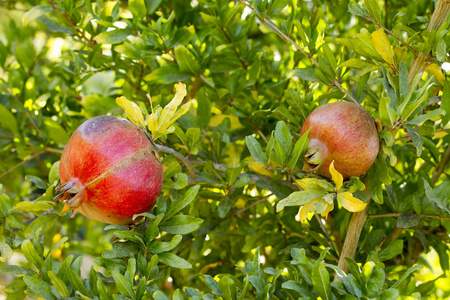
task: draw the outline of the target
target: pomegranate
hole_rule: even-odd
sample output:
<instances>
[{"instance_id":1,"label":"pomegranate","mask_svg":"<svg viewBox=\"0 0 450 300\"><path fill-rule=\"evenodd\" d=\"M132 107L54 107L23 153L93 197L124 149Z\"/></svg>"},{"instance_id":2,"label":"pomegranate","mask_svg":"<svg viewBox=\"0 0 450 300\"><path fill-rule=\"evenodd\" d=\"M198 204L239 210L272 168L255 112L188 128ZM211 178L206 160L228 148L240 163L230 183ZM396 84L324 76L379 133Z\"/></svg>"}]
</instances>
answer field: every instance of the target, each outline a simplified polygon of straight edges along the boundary
<instances>
[{"instance_id":1,"label":"pomegranate","mask_svg":"<svg viewBox=\"0 0 450 300\"><path fill-rule=\"evenodd\" d=\"M324 177L331 178L329 171L329 166L334 159L334 168L341 173L345 179L354 176L360 176L368 170L375 160L379 149L379 140L376 125L374 120L363 108L356 104L348 102L342 101L324 105L314 110L307 118L301 129L301 135L311 128L308 136L309 138L309 145L305 152L306 163L303 170L311 171L314 170Z\"/></svg>"},{"instance_id":2,"label":"pomegranate","mask_svg":"<svg viewBox=\"0 0 450 300\"><path fill-rule=\"evenodd\" d=\"M59 172L62 185L55 189L64 192L57 196L55 200L66 200L69 207L91 219L111 224L128 224L133 222L133 215L148 211L154 204L161 190L163 177L162 165L152 152L153 148L146 135L133 124L127 120L111 116L98 116L90 119L83 123L73 134L65 147L61 157Z\"/></svg>"}]
</instances>

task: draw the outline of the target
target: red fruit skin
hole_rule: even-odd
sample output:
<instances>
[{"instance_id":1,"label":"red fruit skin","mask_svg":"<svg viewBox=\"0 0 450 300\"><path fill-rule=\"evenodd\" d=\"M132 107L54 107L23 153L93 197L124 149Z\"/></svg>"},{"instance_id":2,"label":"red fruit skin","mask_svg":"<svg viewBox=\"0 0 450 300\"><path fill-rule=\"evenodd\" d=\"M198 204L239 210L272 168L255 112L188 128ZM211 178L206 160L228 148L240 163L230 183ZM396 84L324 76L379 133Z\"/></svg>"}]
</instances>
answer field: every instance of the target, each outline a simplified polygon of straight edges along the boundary
<instances>
[{"instance_id":1,"label":"red fruit skin","mask_svg":"<svg viewBox=\"0 0 450 300\"><path fill-rule=\"evenodd\" d=\"M72 179L80 181L83 187L76 202L81 202L77 208L82 214L91 219L111 224L131 224L133 215L148 211L154 204L161 190L163 178L162 166L151 151L151 145L145 134L129 121L111 116L99 116L84 122L74 133L66 145L62 154L59 168L61 183L63 184Z\"/></svg>"},{"instance_id":2,"label":"red fruit skin","mask_svg":"<svg viewBox=\"0 0 450 300\"><path fill-rule=\"evenodd\" d=\"M324 105L314 110L307 118L301 129L301 136L307 130L312 127L308 135L309 139L309 147L319 147L321 162L316 172L325 177L330 178L329 166L334 159L334 165L336 170L340 172L346 179L354 176L358 177L365 173L370 167L376 159L379 149L379 141L378 134L374 120L362 107L353 103L342 101Z\"/></svg>"}]
</instances>

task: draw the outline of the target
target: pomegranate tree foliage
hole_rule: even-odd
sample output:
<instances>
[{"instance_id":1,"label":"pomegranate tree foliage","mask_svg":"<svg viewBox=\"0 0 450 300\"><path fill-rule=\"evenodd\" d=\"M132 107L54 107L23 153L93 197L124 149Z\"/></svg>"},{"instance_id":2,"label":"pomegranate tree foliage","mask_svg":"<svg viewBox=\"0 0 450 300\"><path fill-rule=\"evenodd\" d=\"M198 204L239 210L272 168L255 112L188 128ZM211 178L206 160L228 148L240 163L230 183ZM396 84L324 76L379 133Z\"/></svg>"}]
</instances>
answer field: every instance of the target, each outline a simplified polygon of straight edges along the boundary
<instances>
[{"instance_id":1,"label":"pomegranate tree foliage","mask_svg":"<svg viewBox=\"0 0 450 300\"><path fill-rule=\"evenodd\" d=\"M0 6L0 163L1 196L0 207L0 294L12 299L34 298L53 299L317 299L388 299L447 298L450 294L449 255L450 204L448 123L450 112L448 1L382 1L214 0L45 1L1 1ZM168 104L175 94L174 84L183 82L188 90L183 103L192 102L187 112L154 141L164 165L164 187L156 206L132 226L105 225L62 210L63 204L54 202L60 153L72 132L86 119L105 114L127 117L115 99L123 96L137 104L144 117ZM335 205L325 220L320 217L322 205L309 205L318 215L309 215L303 224L296 219L300 207L310 202L303 197L318 181L328 196L337 180L315 180L311 173L302 173L307 136L299 137L300 128L308 114L316 107L336 100L359 102L380 124L381 150L368 174L339 184L339 190L370 205L361 213L348 212L334 196L326 199ZM368 214L363 220L360 239L345 239L347 231L358 227L351 214ZM356 243L356 252L344 259L343 248L349 243Z\"/></svg>"}]
</instances>

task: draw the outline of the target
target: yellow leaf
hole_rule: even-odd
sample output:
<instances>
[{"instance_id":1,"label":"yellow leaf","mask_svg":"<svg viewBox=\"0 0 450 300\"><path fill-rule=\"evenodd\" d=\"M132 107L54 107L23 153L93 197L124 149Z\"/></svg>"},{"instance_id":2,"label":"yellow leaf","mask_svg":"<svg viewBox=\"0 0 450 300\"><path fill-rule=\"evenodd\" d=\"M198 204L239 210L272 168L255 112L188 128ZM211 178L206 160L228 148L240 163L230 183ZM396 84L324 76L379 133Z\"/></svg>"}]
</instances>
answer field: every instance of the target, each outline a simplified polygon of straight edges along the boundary
<instances>
[{"instance_id":1,"label":"yellow leaf","mask_svg":"<svg viewBox=\"0 0 450 300\"><path fill-rule=\"evenodd\" d=\"M437 64L431 64L426 68L426 72L427 72L435 77L438 82L442 85L444 84L444 81L445 77L440 68Z\"/></svg>"},{"instance_id":2,"label":"yellow leaf","mask_svg":"<svg viewBox=\"0 0 450 300\"><path fill-rule=\"evenodd\" d=\"M144 119L139 107L137 104L129 100L126 97L122 96L117 98L116 97L116 102L119 106L123 108L129 120L139 127L145 127Z\"/></svg>"},{"instance_id":3,"label":"yellow leaf","mask_svg":"<svg viewBox=\"0 0 450 300\"><path fill-rule=\"evenodd\" d=\"M382 57L387 63L393 67L395 67L394 54L394 52L388 39L383 29L382 28L373 32L371 35L372 42L375 48L375 49Z\"/></svg>"},{"instance_id":4,"label":"yellow leaf","mask_svg":"<svg viewBox=\"0 0 450 300\"><path fill-rule=\"evenodd\" d=\"M435 130L434 135L432 139L438 139L442 138L447 135L448 135L448 133L444 131L438 131L436 132Z\"/></svg>"},{"instance_id":5,"label":"yellow leaf","mask_svg":"<svg viewBox=\"0 0 450 300\"><path fill-rule=\"evenodd\" d=\"M332 184L325 180L314 178L304 178L296 181L299 186L304 190L309 189L317 189L319 190L324 189L330 192L334 190Z\"/></svg>"},{"instance_id":6,"label":"yellow leaf","mask_svg":"<svg viewBox=\"0 0 450 300\"><path fill-rule=\"evenodd\" d=\"M367 205L367 204L356 198L349 192L342 192L337 194L338 201L339 201L344 208L351 212L358 212L363 210Z\"/></svg>"},{"instance_id":7,"label":"yellow leaf","mask_svg":"<svg viewBox=\"0 0 450 300\"><path fill-rule=\"evenodd\" d=\"M147 121L148 127L152 135L153 141L162 136L173 132L175 129L172 125L176 120L189 111L192 102L190 101L183 105L178 110L178 107L182 102L186 94L186 87L183 83L179 83L175 85L176 93L173 99L162 109L158 107L155 113L152 108L152 113L147 117Z\"/></svg>"},{"instance_id":8,"label":"yellow leaf","mask_svg":"<svg viewBox=\"0 0 450 300\"><path fill-rule=\"evenodd\" d=\"M176 91L176 93L173 99L166 105L161 114L159 122L159 126L169 121L175 113L178 107L181 103L186 95L186 86L182 83L178 83L175 85Z\"/></svg>"},{"instance_id":9,"label":"yellow leaf","mask_svg":"<svg viewBox=\"0 0 450 300\"><path fill-rule=\"evenodd\" d=\"M313 212L315 211L314 204L315 203L319 201L321 199L316 199L302 206L299 210L299 218L302 223L307 219L308 214Z\"/></svg>"},{"instance_id":10,"label":"yellow leaf","mask_svg":"<svg viewBox=\"0 0 450 300\"><path fill-rule=\"evenodd\" d=\"M333 160L329 167L329 171L332 177L332 179L336 185L336 189L337 191L342 187L343 183L343 178L342 174L341 174L335 169L334 164L334 160Z\"/></svg>"},{"instance_id":11,"label":"yellow leaf","mask_svg":"<svg viewBox=\"0 0 450 300\"><path fill-rule=\"evenodd\" d=\"M332 204L329 204L327 208L327 209L320 215L326 219L330 211L332 211L334 208L334 203L330 203Z\"/></svg>"}]
</instances>

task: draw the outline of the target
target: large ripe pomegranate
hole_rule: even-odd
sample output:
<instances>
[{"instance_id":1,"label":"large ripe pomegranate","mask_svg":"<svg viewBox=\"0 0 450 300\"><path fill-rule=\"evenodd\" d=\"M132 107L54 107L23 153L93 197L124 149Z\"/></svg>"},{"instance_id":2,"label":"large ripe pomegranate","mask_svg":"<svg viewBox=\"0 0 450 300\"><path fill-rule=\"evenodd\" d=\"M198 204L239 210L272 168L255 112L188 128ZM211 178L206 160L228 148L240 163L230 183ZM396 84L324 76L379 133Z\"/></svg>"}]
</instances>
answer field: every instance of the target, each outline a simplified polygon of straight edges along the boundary
<instances>
[{"instance_id":1,"label":"large ripe pomegranate","mask_svg":"<svg viewBox=\"0 0 450 300\"><path fill-rule=\"evenodd\" d=\"M70 198L67 202L69 207L76 209L88 218L111 224L128 224L133 222L133 215L148 211L154 204L161 190L163 175L162 166L153 153L151 145L145 134L136 126L127 120L111 116L99 116L86 121L75 131L65 147L61 158L59 170L62 185L56 189L64 193L57 196L58 200Z\"/></svg>"},{"instance_id":2,"label":"large ripe pomegranate","mask_svg":"<svg viewBox=\"0 0 450 300\"><path fill-rule=\"evenodd\" d=\"M373 118L361 106L348 102L342 101L324 105L314 110L307 118L301 130L301 135L312 126L309 136L309 146L305 152L306 163L304 169L307 170L314 170L321 175L325 177L331 178L329 171L329 166L334 159L334 166L345 178L349 178L353 176L360 176L368 170L375 160L379 149L379 140L376 125Z\"/></svg>"}]
</instances>

